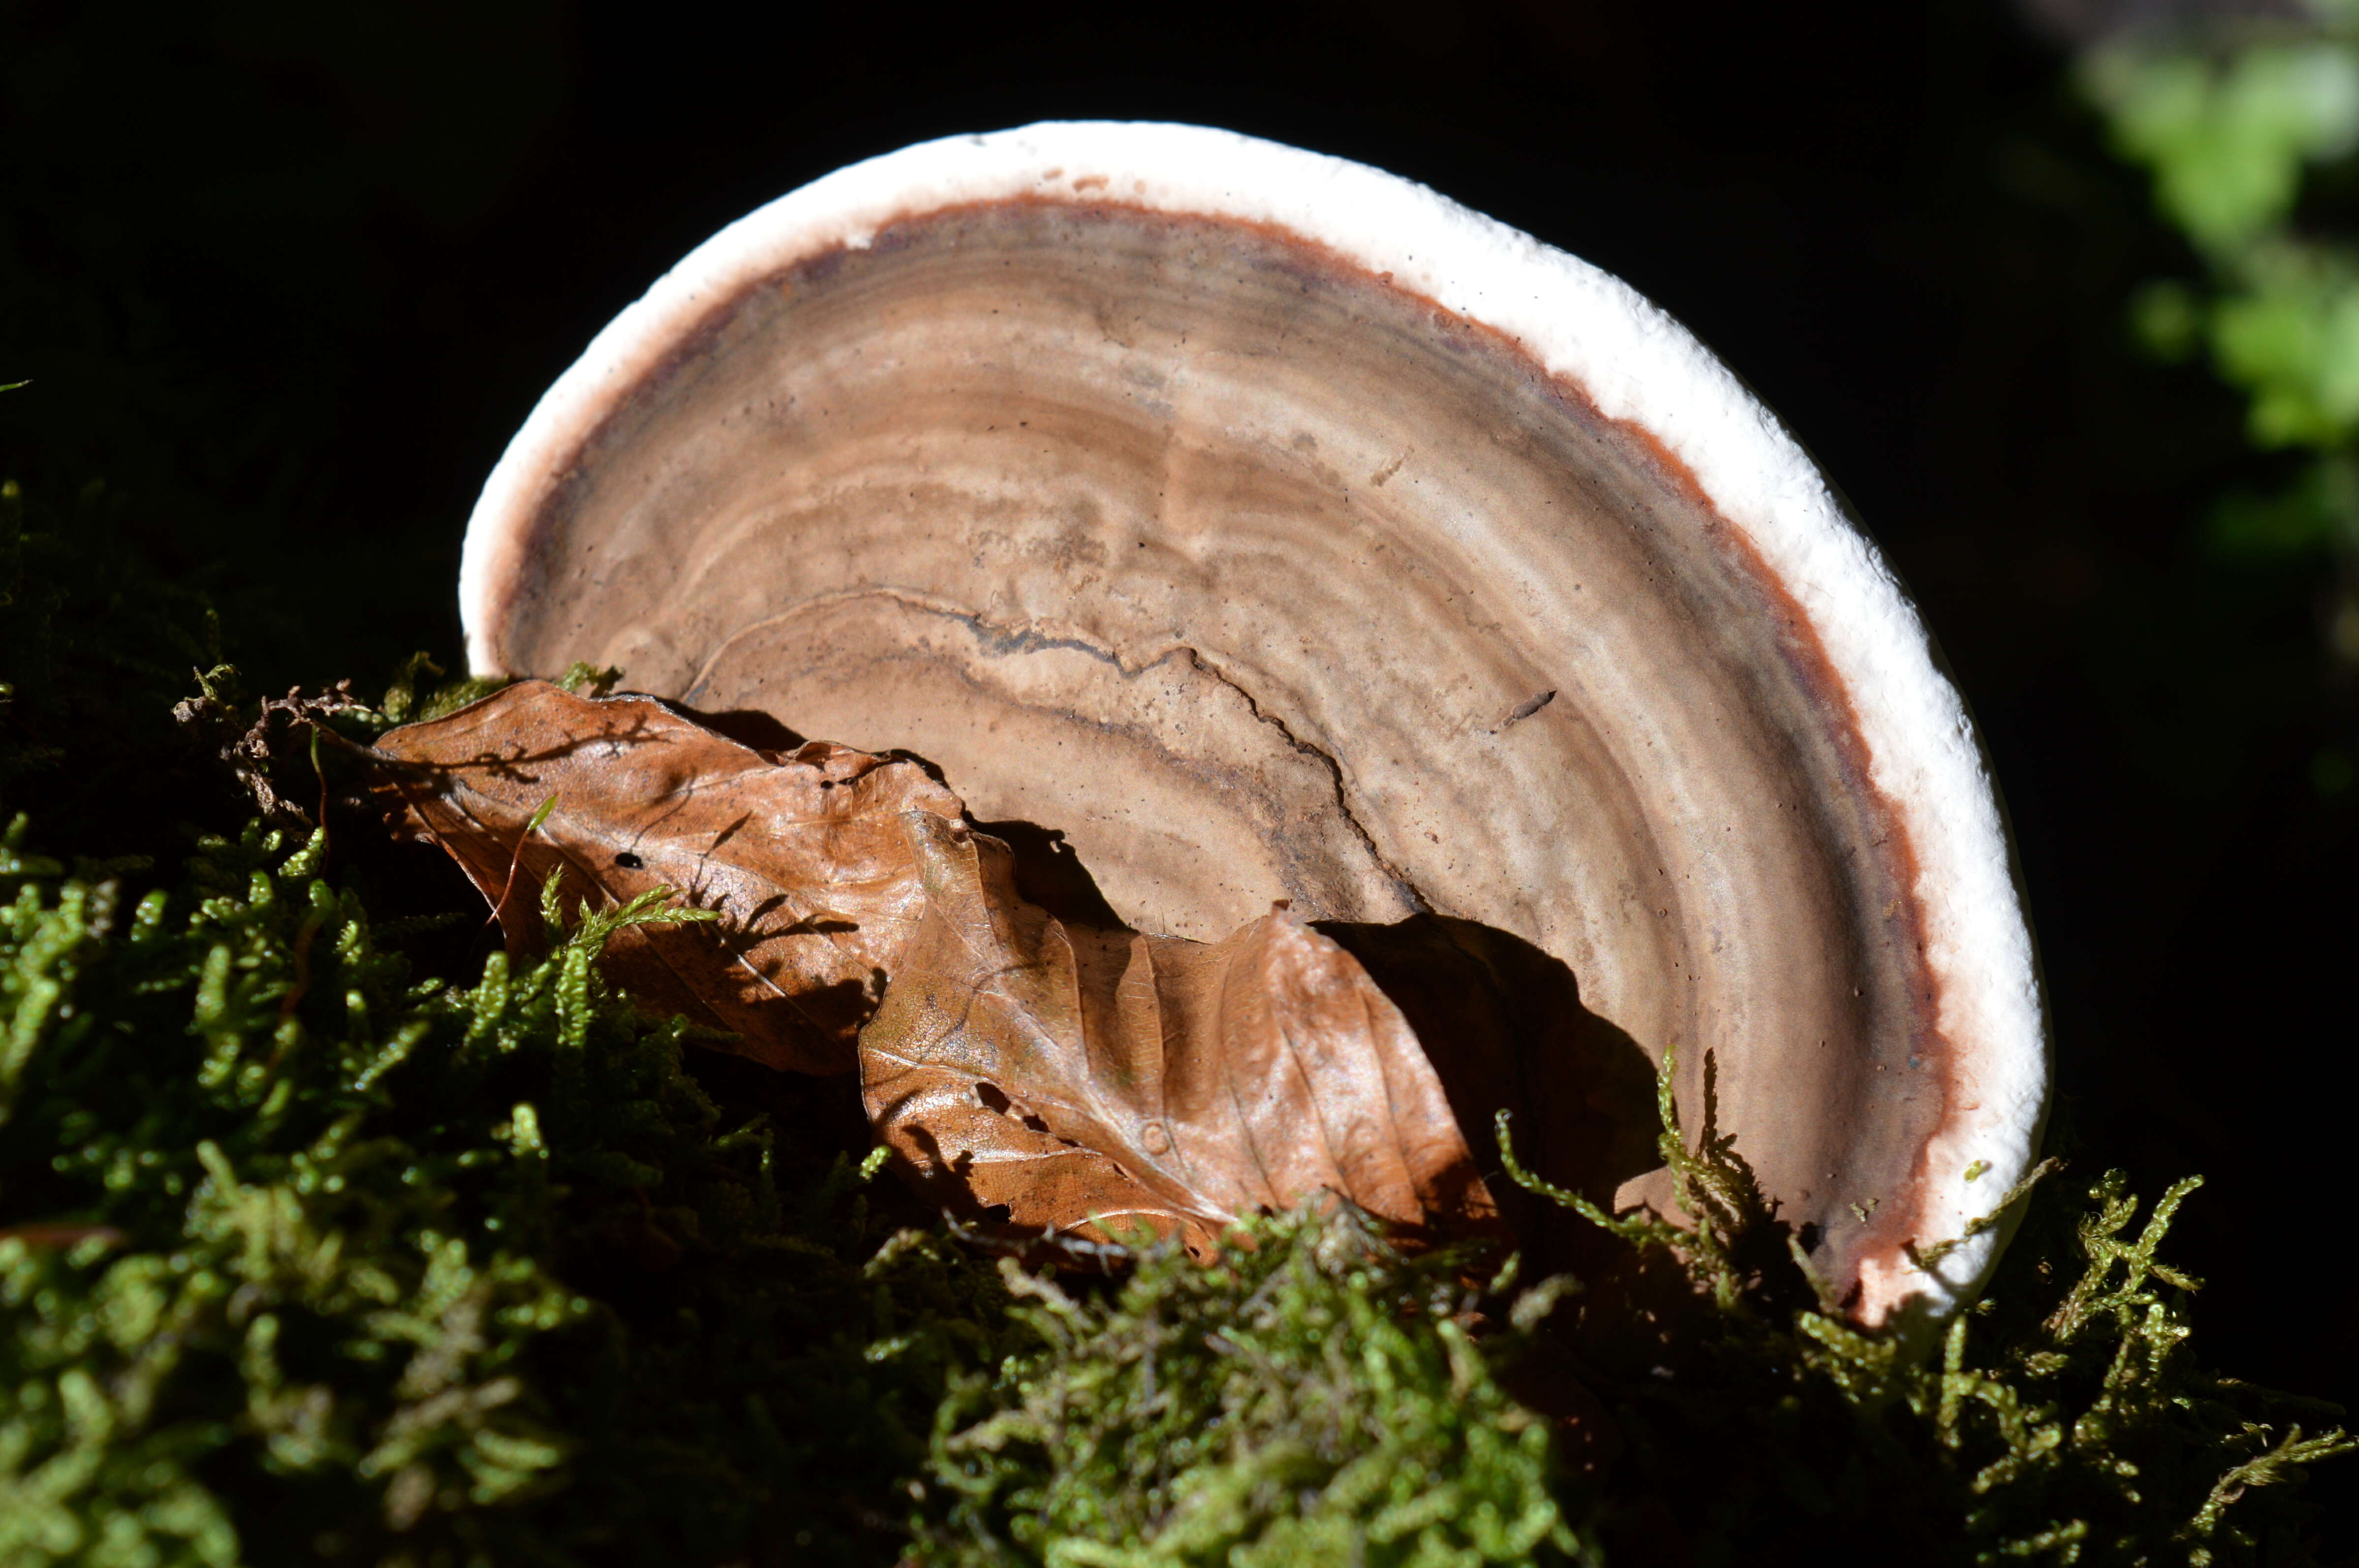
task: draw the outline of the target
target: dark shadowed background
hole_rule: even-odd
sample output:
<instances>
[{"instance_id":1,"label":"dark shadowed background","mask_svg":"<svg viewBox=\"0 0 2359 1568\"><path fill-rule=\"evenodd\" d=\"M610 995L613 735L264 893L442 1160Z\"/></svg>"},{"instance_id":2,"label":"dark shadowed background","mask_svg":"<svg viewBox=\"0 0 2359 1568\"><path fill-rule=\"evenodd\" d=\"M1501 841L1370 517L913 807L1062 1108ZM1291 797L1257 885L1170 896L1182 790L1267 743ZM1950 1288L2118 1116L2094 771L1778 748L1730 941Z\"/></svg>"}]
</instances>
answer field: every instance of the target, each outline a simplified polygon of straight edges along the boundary
<instances>
[{"instance_id":1,"label":"dark shadowed background","mask_svg":"<svg viewBox=\"0 0 2359 1568\"><path fill-rule=\"evenodd\" d=\"M2358 1271L2337 1228L2354 1133L2333 1072L2359 1042L2351 997L2359 944L2354 690L2321 646L2324 582L2316 561L2241 564L2206 552L2201 526L2220 492L2286 471L2245 445L2242 403L2199 366L2159 367L2131 346L2124 304L2140 281L2196 269L2066 84L2063 56L1994 0L1803 6L1511 3L771 8L761 14L498 0L387 6L0 4L0 380L35 384L0 400L0 472L58 504L103 508L177 570L214 560L241 661L262 687L352 675L369 689L419 646L455 658L458 540L477 486L538 395L612 315L723 222L838 165L927 137L1051 117L1167 118L1217 124L1362 160L1413 178L1616 272L1688 323L1779 412L1847 492L1917 594L1984 726L2014 818L2049 979L2073 1178L2125 1163L2147 1194L2188 1170L2212 1178L2179 1226L2177 1257L2210 1280L2198 1316L2209 1359L2261 1382L2359 1400ZM2350 206L2353 184L2329 176L2318 200Z\"/></svg>"}]
</instances>

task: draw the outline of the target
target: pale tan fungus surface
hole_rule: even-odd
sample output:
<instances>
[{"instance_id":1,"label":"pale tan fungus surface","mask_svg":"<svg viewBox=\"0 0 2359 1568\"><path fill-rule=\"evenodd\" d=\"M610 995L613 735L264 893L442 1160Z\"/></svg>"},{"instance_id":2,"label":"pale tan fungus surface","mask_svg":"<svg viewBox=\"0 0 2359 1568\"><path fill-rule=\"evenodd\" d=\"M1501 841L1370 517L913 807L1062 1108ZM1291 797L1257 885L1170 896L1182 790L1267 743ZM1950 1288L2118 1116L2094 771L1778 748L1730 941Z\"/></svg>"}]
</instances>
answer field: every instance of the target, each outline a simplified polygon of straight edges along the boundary
<instances>
[{"instance_id":1,"label":"pale tan fungus surface","mask_svg":"<svg viewBox=\"0 0 2359 1568\"><path fill-rule=\"evenodd\" d=\"M1676 1041L1690 1070L1717 1054L1724 1120L1838 1282L1903 1243L1920 1152L1942 1114L1948 1046L1936 1034L1907 842L1866 780L1856 730L1812 640L1747 546L1641 432L1608 421L1503 341L1299 243L1214 219L1010 201L914 218L716 301L702 330L613 412L531 524L532 565L479 627L508 670L549 672L580 659L622 665L626 686L717 711L759 708L801 734L929 759L984 821L1019 818L1064 832L1122 918L1144 930L1216 938L1287 897L1305 918L1388 922L1424 907L1515 932L1570 965L1586 1005L1654 1054Z\"/></svg>"}]
</instances>

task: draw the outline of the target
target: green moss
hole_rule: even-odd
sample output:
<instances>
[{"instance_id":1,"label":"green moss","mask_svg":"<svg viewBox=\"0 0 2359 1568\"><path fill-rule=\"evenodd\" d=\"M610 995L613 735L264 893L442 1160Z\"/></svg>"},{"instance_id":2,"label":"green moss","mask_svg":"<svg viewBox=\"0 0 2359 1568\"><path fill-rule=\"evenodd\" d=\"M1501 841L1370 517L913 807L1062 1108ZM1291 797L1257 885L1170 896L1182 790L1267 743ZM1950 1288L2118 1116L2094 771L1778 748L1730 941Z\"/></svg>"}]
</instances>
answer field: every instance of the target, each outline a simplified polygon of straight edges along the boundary
<instances>
[{"instance_id":1,"label":"green moss","mask_svg":"<svg viewBox=\"0 0 2359 1568\"><path fill-rule=\"evenodd\" d=\"M1667 1056L1660 1079L1663 1147L1685 1223L1606 1214L1520 1169L1502 1115L1500 1140L1513 1178L1625 1238L1642 1256L1688 1281L1700 1303L1647 1365L1614 1364L1611 1325L1590 1325L1592 1382L1612 1405L1631 1447L1594 1523L1607 1541L1671 1528L1683 1558L1700 1563L1873 1560L1970 1563L2299 1563L2311 1562L2294 1488L2309 1465L2359 1448L2339 1427L2307 1436L2302 1423L2338 1409L2211 1374L2191 1357L2190 1300L2201 1284L2157 1258L2175 1212L2201 1179L2176 1183L2137 1224L2140 1206L2117 1172L2087 1187L2085 1206L2044 1189L2045 1164L1971 1228L1987 1230L2028 1199L2033 1212L1990 1293L1951 1324L1934 1357L1912 1357L1903 1337L1860 1334L1832 1308L1800 1249L1775 1221L1734 1142L1712 1127L1708 1062L1705 1128L1690 1151L1669 1097L1675 1063Z\"/></svg>"},{"instance_id":2,"label":"green moss","mask_svg":"<svg viewBox=\"0 0 2359 1568\"><path fill-rule=\"evenodd\" d=\"M446 670L428 653L421 651L401 662L378 708L387 724L420 722L440 718L500 689L508 682L497 677L466 677L445 681ZM571 687L575 672L570 671L566 683Z\"/></svg>"},{"instance_id":3,"label":"green moss","mask_svg":"<svg viewBox=\"0 0 2359 1568\"><path fill-rule=\"evenodd\" d=\"M1006 1280L1046 1347L1004 1365L996 1379L962 1378L940 1411L921 1498L933 1504L919 1560L949 1564L1042 1563L1138 1568L1147 1565L1482 1564L1565 1558L1579 1547L1555 1489L1560 1477L1549 1423L1505 1393L1492 1369L1556 1292L1530 1292L1519 1325L1479 1346L1458 1321L1478 1303L1459 1283L1460 1256L1399 1257L1354 1214L1308 1210L1252 1224L1214 1266L1201 1267L1171 1245L1149 1248L1117 1290L1079 1296L1004 1262Z\"/></svg>"},{"instance_id":4,"label":"green moss","mask_svg":"<svg viewBox=\"0 0 2359 1568\"><path fill-rule=\"evenodd\" d=\"M650 900L577 922L547 960L516 968L495 954L474 987L408 982L402 959L381 950L355 899L320 878L323 835L292 850L260 826L203 843L183 886L126 902L119 882L73 880L21 851L23 823L11 829L0 972L10 1023L0 1067L0 1562L573 1561L676 1549L718 1562L772 1529L799 1534L809 1556L880 1556L854 1493L877 1491L917 1459L953 1344L986 1348L998 1281L928 1238L905 1238L882 1259L860 1168L780 1156L796 1133L759 1115L725 1116L683 1065L684 1026L647 1022L602 989L594 959L614 929L680 916Z\"/></svg>"}]
</instances>

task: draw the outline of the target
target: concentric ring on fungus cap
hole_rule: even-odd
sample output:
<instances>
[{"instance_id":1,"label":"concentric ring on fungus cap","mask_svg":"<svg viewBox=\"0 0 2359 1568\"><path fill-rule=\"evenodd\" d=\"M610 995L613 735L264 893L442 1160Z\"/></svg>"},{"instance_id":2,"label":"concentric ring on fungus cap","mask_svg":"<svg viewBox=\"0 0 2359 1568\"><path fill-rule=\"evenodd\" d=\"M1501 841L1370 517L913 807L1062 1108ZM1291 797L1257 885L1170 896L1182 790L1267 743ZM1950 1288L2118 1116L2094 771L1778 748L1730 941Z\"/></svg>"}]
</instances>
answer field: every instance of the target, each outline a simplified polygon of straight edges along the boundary
<instances>
[{"instance_id":1,"label":"concentric ring on fungus cap","mask_svg":"<svg viewBox=\"0 0 2359 1568\"><path fill-rule=\"evenodd\" d=\"M2027 1168L2045 1108L2042 1006L1998 807L1972 727L1898 584L1792 438L1691 335L1614 278L1408 181L1345 162L1206 128L1060 123L914 146L830 175L723 230L615 319L543 398L493 473L470 524L460 586L473 665L483 675L617 663L631 687L712 709L762 708L799 732L931 758L981 817L1062 829L1120 914L1144 929L1211 935L1288 896L1312 917L1385 922L1426 909L1504 928L1568 964L1588 1008L1655 1055L1676 1043L1689 1099L1707 1053L1718 1060L1722 1121L1862 1322L1949 1312L1988 1272L2000 1236L1973 1237L1924 1272L1907 1252L1957 1237Z\"/></svg>"}]
</instances>

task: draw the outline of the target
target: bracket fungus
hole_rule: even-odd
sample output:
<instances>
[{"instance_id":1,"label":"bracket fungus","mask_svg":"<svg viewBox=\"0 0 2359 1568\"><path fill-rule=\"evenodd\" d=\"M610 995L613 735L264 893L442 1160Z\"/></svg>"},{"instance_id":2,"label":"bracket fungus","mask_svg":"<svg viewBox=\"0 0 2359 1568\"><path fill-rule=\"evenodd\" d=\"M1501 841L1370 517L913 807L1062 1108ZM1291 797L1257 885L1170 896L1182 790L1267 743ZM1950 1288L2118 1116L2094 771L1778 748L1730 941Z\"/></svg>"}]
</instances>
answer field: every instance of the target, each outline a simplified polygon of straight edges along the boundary
<instances>
[{"instance_id":1,"label":"bracket fungus","mask_svg":"<svg viewBox=\"0 0 2359 1568\"><path fill-rule=\"evenodd\" d=\"M2000 1235L1969 1230L2031 1162L2048 1092L2042 1005L1998 805L1972 727L1901 588L1796 441L1691 335L1614 277L1407 181L1362 166L1205 128L1058 123L922 145L846 168L766 206L699 247L604 330L540 402L494 471L468 528L461 588L472 665L484 676L614 664L633 689L875 752L901 747L938 765L976 817L1060 830L1122 920L1139 930L1213 940L1288 899L1298 917L1370 929L1420 915L1495 927L1569 968L1583 1009L1655 1057L1677 1046L1690 1099L1716 1064L1720 1122L1860 1322L1948 1313L1987 1272Z\"/></svg>"}]
</instances>

